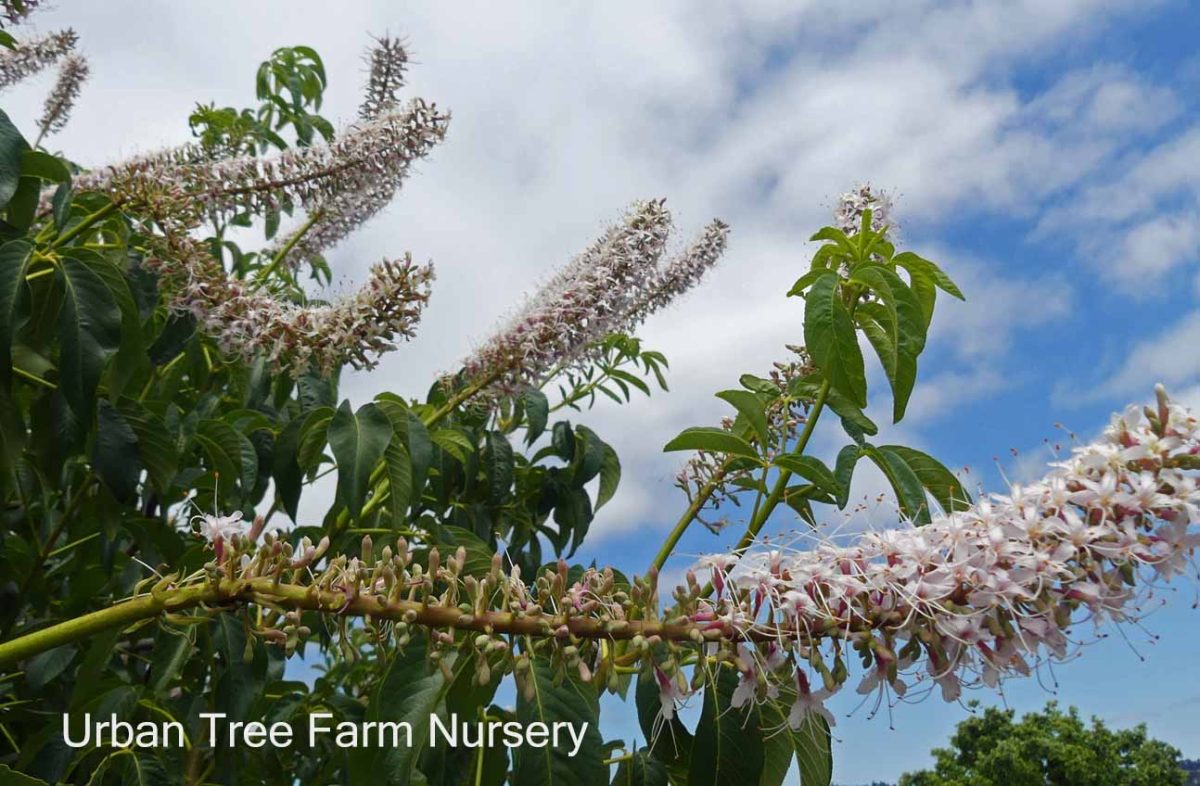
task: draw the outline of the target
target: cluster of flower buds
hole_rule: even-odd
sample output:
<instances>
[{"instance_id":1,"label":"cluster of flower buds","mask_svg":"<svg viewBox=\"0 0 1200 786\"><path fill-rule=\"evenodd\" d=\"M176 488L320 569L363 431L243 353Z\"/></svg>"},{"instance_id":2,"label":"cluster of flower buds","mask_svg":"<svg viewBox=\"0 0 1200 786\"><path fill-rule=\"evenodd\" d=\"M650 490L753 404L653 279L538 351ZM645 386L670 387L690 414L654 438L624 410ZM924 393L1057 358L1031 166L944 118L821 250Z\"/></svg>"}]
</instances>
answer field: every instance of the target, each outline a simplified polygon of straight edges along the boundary
<instances>
[{"instance_id":1,"label":"cluster of flower buds","mask_svg":"<svg viewBox=\"0 0 1200 786\"><path fill-rule=\"evenodd\" d=\"M17 43L16 48L0 52L0 89L13 85L53 64L73 51L77 43L78 37L73 30L68 29Z\"/></svg>"},{"instance_id":2,"label":"cluster of flower buds","mask_svg":"<svg viewBox=\"0 0 1200 786\"><path fill-rule=\"evenodd\" d=\"M644 319L695 284L717 260L725 247L728 227L715 220L696 243L661 269L657 266L666 246L672 220L662 200L634 202L621 222L611 227L599 240L554 275L501 330L488 339L464 362L462 376L469 380L490 379L492 391L509 394L544 381L549 374L576 366L587 359L596 341L611 333L630 333Z\"/></svg>"},{"instance_id":3,"label":"cluster of flower buds","mask_svg":"<svg viewBox=\"0 0 1200 786\"><path fill-rule=\"evenodd\" d=\"M965 686L997 686L1003 677L1030 674L1043 660L1069 657L1075 628L1137 621L1153 588L1193 565L1200 518L1200 422L1160 392L1156 407L1117 416L1098 442L1075 448L1045 479L981 501L968 510L938 517L930 524L869 532L842 546L828 541L803 551L776 550L705 557L674 592L674 606L660 613L656 571L626 584L610 569L569 569L562 561L526 582L519 568L457 548L450 557L402 538L379 550L367 536L358 556L323 560L329 541L293 547L270 532L261 537L237 520L215 519L201 524L217 556L193 582L207 581L216 590L203 600L243 601L286 612L309 611L364 617L381 644L407 645L418 627L427 631L434 661L452 648L473 647L481 683L512 669L526 691L531 657L548 658L560 669L615 690L618 672L638 663L657 677L664 718L673 716L676 703L703 684L714 664L727 664L741 673L732 706L769 701L790 702L790 724L798 729L813 715L834 722L823 702L852 680L853 660L861 661L858 692L903 697L922 686L955 701ZM292 648L302 631L294 613L277 632L262 635ZM683 670L695 664L690 682Z\"/></svg>"},{"instance_id":4,"label":"cluster of flower buds","mask_svg":"<svg viewBox=\"0 0 1200 786\"><path fill-rule=\"evenodd\" d=\"M329 144L289 149L268 158L248 155L211 160L209 152L191 150L195 145L139 157L96 170L77 179L77 189L106 192L116 196L139 187L139 182L166 185L186 195L198 209L212 216L244 211L257 215L282 204L299 205L307 210L316 209L339 194L371 189L378 179L392 179L407 172L412 163L425 155L444 138L449 116L430 104L416 98L405 107L350 128Z\"/></svg>"},{"instance_id":5,"label":"cluster of flower buds","mask_svg":"<svg viewBox=\"0 0 1200 786\"><path fill-rule=\"evenodd\" d=\"M896 229L892 222L892 214L894 205L892 196L885 192L872 189L869 184L864 184L847 193L842 194L834 210L834 225L848 235L855 235L861 230L863 217L868 208L872 212L871 229L877 233L888 229Z\"/></svg>"},{"instance_id":6,"label":"cluster of flower buds","mask_svg":"<svg viewBox=\"0 0 1200 786\"><path fill-rule=\"evenodd\" d=\"M86 59L81 56L73 54L65 58L60 68L56 84L45 101L43 113L38 122L39 130L42 137L56 133L66 126L73 106L89 74L89 67Z\"/></svg>"},{"instance_id":7,"label":"cluster of flower buds","mask_svg":"<svg viewBox=\"0 0 1200 786\"><path fill-rule=\"evenodd\" d=\"M375 45L370 49L367 57L368 69L368 77L364 92L364 99L360 109L360 119L369 121L397 105L397 93L404 83L409 60L409 56L402 41L385 35L375 40Z\"/></svg>"},{"instance_id":8,"label":"cluster of flower buds","mask_svg":"<svg viewBox=\"0 0 1200 786\"><path fill-rule=\"evenodd\" d=\"M795 437L798 427L804 423L811 404L809 400L792 396L788 391L792 381L812 374L814 370L810 357L804 347L793 345L785 346L795 356L789 361L776 361L766 379L761 381L758 392L769 392L773 397L767 404L768 433L779 438L773 444L762 446L765 457L771 458ZM747 488L738 480L748 478L755 467L740 468L731 464L732 460L728 454L699 450L692 454L675 476L675 485L686 494L690 502L702 497L706 499L704 507L719 510L723 501L732 500ZM720 518L713 520L701 513L696 518L714 532L722 530L728 521ZM735 419L726 417L719 423L723 429L732 430ZM757 442L756 435L748 435L751 442Z\"/></svg>"}]
</instances>

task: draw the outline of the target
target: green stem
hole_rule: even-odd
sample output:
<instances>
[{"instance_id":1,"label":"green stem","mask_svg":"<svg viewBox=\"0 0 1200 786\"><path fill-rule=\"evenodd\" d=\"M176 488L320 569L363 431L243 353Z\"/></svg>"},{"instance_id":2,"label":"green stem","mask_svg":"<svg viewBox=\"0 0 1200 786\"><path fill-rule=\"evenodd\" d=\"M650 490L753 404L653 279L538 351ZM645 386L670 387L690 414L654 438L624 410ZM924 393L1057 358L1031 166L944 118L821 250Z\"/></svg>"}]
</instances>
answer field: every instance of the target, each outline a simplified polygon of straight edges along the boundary
<instances>
[{"instance_id":1,"label":"green stem","mask_svg":"<svg viewBox=\"0 0 1200 786\"><path fill-rule=\"evenodd\" d=\"M792 473L786 470L781 470L772 491L765 502L752 518L746 530L733 552L735 557L739 557L755 539L763 526L783 497ZM803 454L811 437L816 423L825 405L830 388L829 381L824 381L819 389L813 405L806 418L805 426L791 454L795 455Z\"/></svg>"},{"instance_id":2,"label":"green stem","mask_svg":"<svg viewBox=\"0 0 1200 786\"><path fill-rule=\"evenodd\" d=\"M733 459L729 459L715 471L711 479L700 488L665 540L652 564L655 569L661 571L681 537L704 506L721 485L726 471L725 467Z\"/></svg>"},{"instance_id":3,"label":"green stem","mask_svg":"<svg viewBox=\"0 0 1200 786\"><path fill-rule=\"evenodd\" d=\"M118 204L114 202L110 203L85 217L82 221L60 235L50 245L51 249L60 247L89 229L96 223L108 217L119 209Z\"/></svg>"},{"instance_id":4,"label":"green stem","mask_svg":"<svg viewBox=\"0 0 1200 786\"><path fill-rule=\"evenodd\" d=\"M13 365L11 368L17 375L34 383L45 387L52 390L57 389L57 385L17 366Z\"/></svg>"},{"instance_id":5,"label":"green stem","mask_svg":"<svg viewBox=\"0 0 1200 786\"><path fill-rule=\"evenodd\" d=\"M563 626L575 637L620 641L655 636L677 642L694 641L698 628L688 620L663 621L658 619L615 621L577 615L528 615L496 610L466 615L456 606L433 605L423 601L392 600L382 595L360 594L348 603L345 592L322 590L312 585L286 584L271 576L252 579L225 579L149 593L0 643L0 672L41 653L85 639L106 630L119 629L166 614L203 606L229 612L245 604L389 620L402 620L424 627L550 638ZM765 641L798 635L794 632L762 626L744 634L752 641ZM711 628L700 632L704 639L715 640L724 637L728 632Z\"/></svg>"},{"instance_id":6,"label":"green stem","mask_svg":"<svg viewBox=\"0 0 1200 786\"><path fill-rule=\"evenodd\" d=\"M322 211L314 210L305 223L298 228L289 238L282 248L277 252L268 266L257 273L254 280L254 289L266 281L275 272L298 243L319 219Z\"/></svg>"}]
</instances>

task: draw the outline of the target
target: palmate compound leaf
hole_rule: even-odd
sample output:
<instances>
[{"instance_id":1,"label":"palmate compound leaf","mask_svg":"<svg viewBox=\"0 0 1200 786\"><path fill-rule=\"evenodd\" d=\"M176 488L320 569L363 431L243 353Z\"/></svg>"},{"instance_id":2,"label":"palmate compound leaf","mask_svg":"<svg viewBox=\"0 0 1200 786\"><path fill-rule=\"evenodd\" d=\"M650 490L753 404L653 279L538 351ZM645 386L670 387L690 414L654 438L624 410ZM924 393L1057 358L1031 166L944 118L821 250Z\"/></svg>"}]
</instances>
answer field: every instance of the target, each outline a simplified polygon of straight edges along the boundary
<instances>
[{"instance_id":1,"label":"palmate compound leaf","mask_svg":"<svg viewBox=\"0 0 1200 786\"><path fill-rule=\"evenodd\" d=\"M555 722L571 723L576 729L587 723L584 739L576 756L570 757L570 748L563 746L538 748L526 745L514 749L513 786L605 786L607 782L607 768L603 763L603 742L598 728L599 704L595 687L580 680L574 670L569 669L557 680L551 663L546 658L534 657L526 678L531 686L528 697L525 691L519 691L516 710L517 721L524 725L540 722L552 727Z\"/></svg>"}]
</instances>

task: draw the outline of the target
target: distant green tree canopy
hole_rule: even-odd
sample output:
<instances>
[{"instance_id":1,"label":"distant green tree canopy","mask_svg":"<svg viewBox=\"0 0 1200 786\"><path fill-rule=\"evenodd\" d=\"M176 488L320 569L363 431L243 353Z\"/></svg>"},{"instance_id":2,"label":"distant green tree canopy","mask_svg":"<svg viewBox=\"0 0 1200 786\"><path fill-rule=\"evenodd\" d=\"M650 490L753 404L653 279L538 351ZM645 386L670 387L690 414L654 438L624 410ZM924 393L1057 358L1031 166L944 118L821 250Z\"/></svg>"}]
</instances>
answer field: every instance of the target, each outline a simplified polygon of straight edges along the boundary
<instances>
[{"instance_id":1,"label":"distant green tree canopy","mask_svg":"<svg viewBox=\"0 0 1200 786\"><path fill-rule=\"evenodd\" d=\"M902 775L898 786L1184 786L1188 780L1177 749L1163 742L1149 737L1143 723L1131 729L1113 730L1094 717L1089 728L1074 707L1063 713L1053 701L1041 712L1027 714L1016 722L1013 711L991 708L959 724L947 748L934 749L935 768Z\"/></svg>"}]
</instances>

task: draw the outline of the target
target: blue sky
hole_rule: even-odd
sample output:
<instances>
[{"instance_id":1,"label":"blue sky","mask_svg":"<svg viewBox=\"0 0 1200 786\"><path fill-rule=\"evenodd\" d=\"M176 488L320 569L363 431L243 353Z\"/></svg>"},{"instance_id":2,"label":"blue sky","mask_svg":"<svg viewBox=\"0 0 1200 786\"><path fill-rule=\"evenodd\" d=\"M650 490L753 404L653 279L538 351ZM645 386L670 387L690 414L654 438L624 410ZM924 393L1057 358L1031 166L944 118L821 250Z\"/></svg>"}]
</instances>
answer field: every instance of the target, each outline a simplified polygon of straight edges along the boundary
<instances>
[{"instance_id":1,"label":"blue sky","mask_svg":"<svg viewBox=\"0 0 1200 786\"><path fill-rule=\"evenodd\" d=\"M751 2L725 8L684 3L454 5L381 2L349 4L332 17L326 2L156 3L60 1L34 18L41 29L74 24L93 63L93 78L59 144L80 162L97 163L187 138L185 117L196 101L248 105L254 66L276 45L307 43L323 52L331 78L327 115L349 120L357 104L367 32L406 34L416 55L411 91L454 111L450 134L391 209L331 255L338 287L354 283L378 257L407 250L438 265L438 282L418 339L388 358L377 372L346 379L343 392L359 402L385 389L416 395L484 337L538 281L584 246L634 198L665 196L676 215L680 243L717 215L734 226L728 256L704 287L647 325L642 336L672 359L671 392L621 408L602 406L580 417L618 448L626 469L622 490L598 519L583 556L633 573L643 569L684 504L670 482L681 458L659 448L684 426L715 423L725 408L711 393L734 385L741 372L762 372L801 336L802 304L782 295L807 264L807 236L825 221L838 193L863 180L897 192L903 243L940 263L961 283L969 302L941 304L908 419L886 438L922 447L955 467L969 467L968 484L998 491L1004 478L1037 476L1059 422L1086 439L1125 403L1145 399L1159 379L1181 398L1200 405L1200 123L1198 111L1200 16L1189 3L1098 0L891 3ZM1148 624L1161 640L1103 640L1058 669L1057 698L1120 725L1141 722L1191 756L1200 756L1200 685L1191 675L1198 635L1195 584L1185 582ZM848 783L888 780L923 764L967 711L932 699L871 721L850 696L837 699L837 780ZM692 556L728 547L741 529L719 538L699 528L687 535L668 573L677 577ZM6 93L4 106L15 119L36 117L47 79ZM1009 684L1005 697L1018 711L1040 707L1051 695L1035 681ZM841 445L841 431L831 422L819 431L815 450L829 456ZM629 713L608 702L604 725L615 735L631 730ZM306 497L305 516L319 516L333 489L321 486ZM866 470L854 490L859 499L874 497L882 483ZM890 404L878 372L872 379L881 422ZM873 504L869 523L886 527L895 511ZM777 531L798 524L780 515Z\"/></svg>"}]
</instances>

